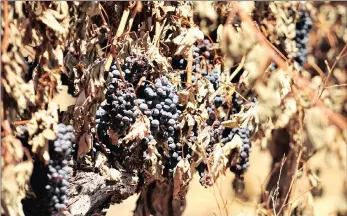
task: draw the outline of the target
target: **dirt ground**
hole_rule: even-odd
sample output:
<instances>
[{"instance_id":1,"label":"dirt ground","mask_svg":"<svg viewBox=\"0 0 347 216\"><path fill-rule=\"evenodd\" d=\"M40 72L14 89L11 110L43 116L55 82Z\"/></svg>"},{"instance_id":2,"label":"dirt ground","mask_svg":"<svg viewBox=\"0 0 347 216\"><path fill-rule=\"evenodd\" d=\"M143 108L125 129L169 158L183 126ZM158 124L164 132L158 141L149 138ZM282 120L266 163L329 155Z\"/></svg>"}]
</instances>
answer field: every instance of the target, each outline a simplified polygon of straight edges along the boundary
<instances>
[{"instance_id":1,"label":"dirt ground","mask_svg":"<svg viewBox=\"0 0 347 216\"><path fill-rule=\"evenodd\" d=\"M245 192L245 196L246 200L241 198L236 198L231 183L234 176L230 171L218 181L218 187L207 189L200 187L198 175L195 175L191 183L187 196L187 206L183 216L197 215L204 216L211 216L216 215L220 216L233 215L255 215L255 211L259 201L259 195L261 192L261 185L265 180L270 170L271 159L269 153L262 151L256 145L251 155L251 165L245 176L245 181L246 185ZM347 205L343 193L343 180L346 179L346 172L343 172L338 161L326 161L326 152L320 152L310 160L309 165L313 168L320 167L321 171L321 177L323 189L323 196L318 198L314 198L313 207L315 216L331 216L336 215L335 211L339 209L346 209ZM135 203L138 195L134 195L126 200L121 204L113 205L110 209L107 215L112 216L130 216L135 207ZM304 195L306 191L300 191L300 187L296 187L294 196L297 197ZM227 203L228 214L225 210L221 201L221 195ZM302 186L300 182L298 179L298 185Z\"/></svg>"}]
</instances>

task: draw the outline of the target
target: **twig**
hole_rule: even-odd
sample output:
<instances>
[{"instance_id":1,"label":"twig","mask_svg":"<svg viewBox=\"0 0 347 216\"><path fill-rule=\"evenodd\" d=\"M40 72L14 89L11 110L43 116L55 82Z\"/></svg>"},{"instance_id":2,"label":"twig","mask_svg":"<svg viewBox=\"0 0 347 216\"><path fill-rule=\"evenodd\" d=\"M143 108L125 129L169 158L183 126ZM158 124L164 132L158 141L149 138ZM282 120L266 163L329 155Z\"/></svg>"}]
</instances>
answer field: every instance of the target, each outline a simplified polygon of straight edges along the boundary
<instances>
[{"instance_id":1,"label":"twig","mask_svg":"<svg viewBox=\"0 0 347 216\"><path fill-rule=\"evenodd\" d=\"M273 195L271 198L273 205L274 216L275 215L277 215L276 210L277 203L279 192L279 188L280 188L279 184L281 177L282 169L284 165L284 163L286 160L285 154L282 159L282 162L280 167L279 176L277 183L277 185Z\"/></svg>"},{"instance_id":2,"label":"twig","mask_svg":"<svg viewBox=\"0 0 347 216\"><path fill-rule=\"evenodd\" d=\"M280 214L284 208L286 202L292 189L292 188L296 181L297 177L297 172L299 169L298 170L300 160L303 152L303 150L300 150L296 163L294 174L293 174L289 189L283 202L283 204L278 212L277 216L278 215L280 215Z\"/></svg>"},{"instance_id":3,"label":"twig","mask_svg":"<svg viewBox=\"0 0 347 216\"><path fill-rule=\"evenodd\" d=\"M320 67L319 69L319 66L314 62L310 63L307 63L314 68L319 74L322 78L323 79L327 78L326 77L324 73Z\"/></svg>"},{"instance_id":4,"label":"twig","mask_svg":"<svg viewBox=\"0 0 347 216\"><path fill-rule=\"evenodd\" d=\"M238 12L242 21L248 24L250 28L256 36L257 41L263 45L266 50L266 52L275 62L279 67L285 70L287 70L288 67L284 60L280 57L277 54L267 42L265 36L256 28L249 15L244 12L238 5L239 4L234 4L235 8Z\"/></svg>"},{"instance_id":5,"label":"twig","mask_svg":"<svg viewBox=\"0 0 347 216\"><path fill-rule=\"evenodd\" d=\"M159 27L159 23L157 20L156 25L156 31L154 39L154 43L153 44L157 46L159 46L159 40L161 33L165 26L165 24L167 20L166 16L162 22L162 24L160 28L158 30L157 28L157 24Z\"/></svg>"},{"instance_id":6,"label":"twig","mask_svg":"<svg viewBox=\"0 0 347 216\"><path fill-rule=\"evenodd\" d=\"M228 79L227 82L228 83L230 83L232 79L236 76L243 67L245 62L245 56L243 56L239 65L238 66Z\"/></svg>"},{"instance_id":7,"label":"twig","mask_svg":"<svg viewBox=\"0 0 347 216\"><path fill-rule=\"evenodd\" d=\"M331 88L342 87L347 86L347 84L337 84L335 85L328 86L325 88Z\"/></svg>"},{"instance_id":8,"label":"twig","mask_svg":"<svg viewBox=\"0 0 347 216\"><path fill-rule=\"evenodd\" d=\"M23 125L28 123L30 121L28 120L22 120L18 121L15 121L11 124L16 125Z\"/></svg>"},{"instance_id":9,"label":"twig","mask_svg":"<svg viewBox=\"0 0 347 216\"><path fill-rule=\"evenodd\" d=\"M218 190L219 195L222 201L223 207L226 212L225 212L227 216L229 215L227 205L227 201L225 200L224 199L219 186L218 183L218 182L217 180L213 186L216 186Z\"/></svg>"},{"instance_id":10,"label":"twig","mask_svg":"<svg viewBox=\"0 0 347 216\"><path fill-rule=\"evenodd\" d=\"M116 64L117 67L120 72L120 76L123 82L125 81L123 74L123 72L120 66L120 64L118 58L115 58Z\"/></svg>"},{"instance_id":11,"label":"twig","mask_svg":"<svg viewBox=\"0 0 347 216\"><path fill-rule=\"evenodd\" d=\"M285 206L291 205L298 199L303 195L306 193L310 192L314 187L313 185L309 190L305 191L298 195L298 197L297 197L290 202L284 205ZM292 215L290 213L292 212L289 212L289 215ZM292 209L288 210L291 211L291 210Z\"/></svg>"},{"instance_id":12,"label":"twig","mask_svg":"<svg viewBox=\"0 0 347 216\"><path fill-rule=\"evenodd\" d=\"M129 8L126 8L123 13L120 23L117 30L116 37L120 37L123 33L127 20L129 16L130 10Z\"/></svg>"},{"instance_id":13,"label":"twig","mask_svg":"<svg viewBox=\"0 0 347 216\"><path fill-rule=\"evenodd\" d=\"M102 19L104 25L107 24L108 26L109 20L109 19L106 12L102 6L100 2L99 5L99 10L101 11L100 15ZM105 20L103 13L106 15L108 21Z\"/></svg>"},{"instance_id":14,"label":"twig","mask_svg":"<svg viewBox=\"0 0 347 216\"><path fill-rule=\"evenodd\" d=\"M219 203L215 194L216 194L214 185L212 188L213 188L214 197L216 201L217 207L218 205L219 214L222 215L221 207L220 207Z\"/></svg>"},{"instance_id":15,"label":"twig","mask_svg":"<svg viewBox=\"0 0 347 216\"><path fill-rule=\"evenodd\" d=\"M131 30L135 16L136 16L136 14L142 10L142 2L140 1L139 0L136 4L135 8L133 10L130 18L128 24L128 28L127 32L131 31Z\"/></svg>"},{"instance_id":16,"label":"twig","mask_svg":"<svg viewBox=\"0 0 347 216\"><path fill-rule=\"evenodd\" d=\"M327 84L328 81L337 63L341 58L344 52L347 48L347 43L336 58L331 68L330 67L327 61L328 60L325 60L325 64L326 64L329 71L328 75L327 76L324 80L322 80L320 87L321 91L319 91L318 95L315 102L316 103L323 93L326 88Z\"/></svg>"}]
</instances>

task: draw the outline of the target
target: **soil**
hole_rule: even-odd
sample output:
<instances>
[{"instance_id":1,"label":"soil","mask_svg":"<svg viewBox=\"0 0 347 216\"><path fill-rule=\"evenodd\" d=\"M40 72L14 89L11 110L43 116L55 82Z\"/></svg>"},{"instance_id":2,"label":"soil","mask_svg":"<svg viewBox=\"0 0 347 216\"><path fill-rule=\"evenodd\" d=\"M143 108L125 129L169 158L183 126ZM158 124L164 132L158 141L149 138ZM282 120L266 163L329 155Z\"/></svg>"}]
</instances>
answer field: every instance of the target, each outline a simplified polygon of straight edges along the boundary
<instances>
[{"instance_id":1,"label":"soil","mask_svg":"<svg viewBox=\"0 0 347 216\"><path fill-rule=\"evenodd\" d=\"M251 165L245 176L245 190L242 197L236 197L232 187L232 182L234 175L230 172L228 172L218 180L218 186L207 189L203 187L199 184L199 177L197 173L191 182L187 197L187 206L183 216L199 215L204 216L216 215L220 216L231 215L256 215L255 211L258 204L261 191L261 186L270 171L271 158L269 153L264 151L260 151L259 147L255 146L251 155ZM343 191L344 179L346 179L346 172L342 172L339 161L326 161L328 155L324 150L314 156L309 162L309 166L314 169L319 167L321 171L320 177L322 181L323 193L322 197L318 197L314 198L313 206L315 216L331 216L336 215L337 210L347 209L347 205L342 192ZM132 215L138 195L133 195L122 203L111 206L107 215L111 216L115 215L128 216ZM300 179L298 179L297 185L294 189L295 193L291 196L295 198L302 196L305 192L309 186L300 184ZM221 200L220 193L227 204L228 214L226 211Z\"/></svg>"}]
</instances>

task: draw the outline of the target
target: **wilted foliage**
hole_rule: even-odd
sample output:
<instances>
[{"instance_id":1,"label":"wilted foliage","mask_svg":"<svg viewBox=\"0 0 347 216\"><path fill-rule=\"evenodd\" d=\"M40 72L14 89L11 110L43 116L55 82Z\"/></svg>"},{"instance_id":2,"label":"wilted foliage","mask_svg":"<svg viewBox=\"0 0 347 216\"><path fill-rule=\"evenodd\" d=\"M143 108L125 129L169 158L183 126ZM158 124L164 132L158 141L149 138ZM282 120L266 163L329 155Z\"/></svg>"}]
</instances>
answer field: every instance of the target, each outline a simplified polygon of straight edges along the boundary
<instances>
[{"instance_id":1,"label":"wilted foliage","mask_svg":"<svg viewBox=\"0 0 347 216\"><path fill-rule=\"evenodd\" d=\"M314 196L320 192L320 178L307 163L316 153L325 149L334 153L341 163L341 168L346 169L347 113L347 57L347 11L344 3L270 2L59 2L2 2L1 80L2 168L2 215L81 215L104 214L109 204L118 203L136 193L140 193L134 215L181 215L185 208L187 191L193 175L197 172L203 187L214 187L218 178L229 170L235 174L234 188L240 195L244 188L244 174L252 163L249 159L253 146L260 146L262 150L270 152L273 160L268 182L257 209L258 215L310 215ZM67 110L61 110L62 101L53 101L61 93L64 85L68 85L68 93L77 99ZM293 186L300 177L309 185L308 192L297 198L292 195Z\"/></svg>"}]
</instances>

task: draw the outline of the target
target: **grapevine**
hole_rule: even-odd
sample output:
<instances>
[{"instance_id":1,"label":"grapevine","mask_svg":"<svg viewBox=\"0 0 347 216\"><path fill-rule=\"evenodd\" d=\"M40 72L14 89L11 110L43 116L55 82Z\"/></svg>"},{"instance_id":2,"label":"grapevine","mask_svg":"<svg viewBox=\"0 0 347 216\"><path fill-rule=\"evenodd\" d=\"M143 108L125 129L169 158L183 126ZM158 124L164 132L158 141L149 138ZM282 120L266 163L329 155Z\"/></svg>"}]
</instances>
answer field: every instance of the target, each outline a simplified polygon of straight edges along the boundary
<instances>
[{"instance_id":1,"label":"grapevine","mask_svg":"<svg viewBox=\"0 0 347 216\"><path fill-rule=\"evenodd\" d=\"M324 199L331 187L324 178L330 172L346 167L345 160L347 120L346 93L347 14L343 3L322 2L141 2L5 2L1 4L2 21L1 42L1 122L2 182L1 215L104 215L118 212L120 203L138 193L134 215L195 215L210 214L230 215L238 213L240 209L236 206L227 207L229 200L237 198L243 208L250 206L257 215L310 215L321 210L316 199ZM218 209L205 208L190 210L191 189L196 184L203 190L213 190ZM343 205L327 205L324 212L342 215L347 207ZM341 193L341 202L347 198L343 188L344 176L335 182ZM229 186L230 190L221 190L221 185ZM260 192L253 191L252 187L260 188ZM250 205L256 199L257 206Z\"/></svg>"}]
</instances>

